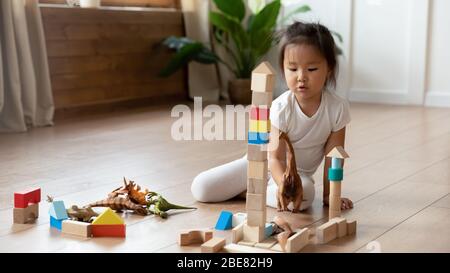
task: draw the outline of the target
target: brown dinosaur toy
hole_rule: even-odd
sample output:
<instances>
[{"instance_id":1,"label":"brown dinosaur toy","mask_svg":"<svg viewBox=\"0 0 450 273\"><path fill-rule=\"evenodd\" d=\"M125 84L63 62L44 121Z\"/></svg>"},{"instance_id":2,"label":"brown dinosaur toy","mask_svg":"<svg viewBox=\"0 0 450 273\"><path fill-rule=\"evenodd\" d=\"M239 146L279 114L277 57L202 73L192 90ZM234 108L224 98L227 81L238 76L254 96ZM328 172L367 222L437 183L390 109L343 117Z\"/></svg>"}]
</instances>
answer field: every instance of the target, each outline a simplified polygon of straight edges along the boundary
<instances>
[{"instance_id":1,"label":"brown dinosaur toy","mask_svg":"<svg viewBox=\"0 0 450 273\"><path fill-rule=\"evenodd\" d=\"M140 205L145 205L147 204L146 197L149 192L148 188L143 191L141 191L141 187L138 185L133 182L135 181L131 181L127 180L124 176L123 180L124 182L124 186L118 188L113 191L109 194L109 197L113 198L114 197L118 195L116 194L126 194L129 199L133 202Z\"/></svg>"},{"instance_id":2,"label":"brown dinosaur toy","mask_svg":"<svg viewBox=\"0 0 450 273\"><path fill-rule=\"evenodd\" d=\"M116 196L110 194L110 196L106 199L95 202L88 205L86 206L89 207L109 207L114 210L118 212L120 212L124 210L131 210L140 215L146 216L148 213L147 209L144 206L133 203L129 198L118 196L118 193L116 193Z\"/></svg>"},{"instance_id":3,"label":"brown dinosaur toy","mask_svg":"<svg viewBox=\"0 0 450 273\"><path fill-rule=\"evenodd\" d=\"M66 210L68 215L70 219L77 221L87 222L91 222L91 218L94 217L98 216L98 212L97 214L91 207L80 208L76 205L73 205L72 207Z\"/></svg>"},{"instance_id":4,"label":"brown dinosaur toy","mask_svg":"<svg viewBox=\"0 0 450 273\"><path fill-rule=\"evenodd\" d=\"M293 202L293 208L292 212L296 213L300 211L300 207L303 199L303 191L302 182L300 176L298 175L293 147L286 133L281 132L279 138L281 140L285 141L288 147L286 159L287 164L286 169L283 175L283 182L278 188L278 198L277 207L278 211L288 211L288 206L290 202Z\"/></svg>"}]
</instances>

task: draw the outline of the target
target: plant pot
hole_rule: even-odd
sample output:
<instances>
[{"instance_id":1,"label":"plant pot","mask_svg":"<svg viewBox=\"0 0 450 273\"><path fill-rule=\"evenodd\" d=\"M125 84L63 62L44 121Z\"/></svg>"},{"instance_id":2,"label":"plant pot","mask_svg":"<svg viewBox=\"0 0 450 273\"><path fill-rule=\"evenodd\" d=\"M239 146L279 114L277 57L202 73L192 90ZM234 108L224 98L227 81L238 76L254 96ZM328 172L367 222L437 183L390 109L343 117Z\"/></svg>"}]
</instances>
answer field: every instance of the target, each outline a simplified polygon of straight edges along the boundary
<instances>
[{"instance_id":1,"label":"plant pot","mask_svg":"<svg viewBox=\"0 0 450 273\"><path fill-rule=\"evenodd\" d=\"M251 80L249 79L235 79L229 81L228 90L229 97L232 104L238 104L247 105L251 104L252 95L251 86Z\"/></svg>"}]
</instances>

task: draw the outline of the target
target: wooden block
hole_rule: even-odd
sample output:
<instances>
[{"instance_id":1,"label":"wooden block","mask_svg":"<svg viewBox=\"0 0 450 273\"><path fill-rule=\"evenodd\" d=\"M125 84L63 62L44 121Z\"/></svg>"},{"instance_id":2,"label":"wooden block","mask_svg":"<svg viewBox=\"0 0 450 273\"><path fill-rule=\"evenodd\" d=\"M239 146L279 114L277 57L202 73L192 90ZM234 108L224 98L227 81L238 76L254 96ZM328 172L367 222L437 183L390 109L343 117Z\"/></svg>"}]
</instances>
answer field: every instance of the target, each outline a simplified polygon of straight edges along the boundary
<instances>
[{"instance_id":1,"label":"wooden block","mask_svg":"<svg viewBox=\"0 0 450 273\"><path fill-rule=\"evenodd\" d=\"M259 248L251 247L243 245L235 244L227 244L223 249L225 252L230 253L277 253L274 251L272 251L268 249Z\"/></svg>"},{"instance_id":2,"label":"wooden block","mask_svg":"<svg viewBox=\"0 0 450 273\"><path fill-rule=\"evenodd\" d=\"M332 221L330 221L320 226L316 229L316 235L319 243L323 244L335 239L337 236L337 223Z\"/></svg>"},{"instance_id":3,"label":"wooden block","mask_svg":"<svg viewBox=\"0 0 450 273\"><path fill-rule=\"evenodd\" d=\"M255 132L259 132L266 133L270 132L270 120L252 120L252 118L249 122L249 131Z\"/></svg>"},{"instance_id":4,"label":"wooden block","mask_svg":"<svg viewBox=\"0 0 450 273\"><path fill-rule=\"evenodd\" d=\"M26 190L19 192L15 192L14 195L14 207L17 208L25 208L29 206L27 205L31 203L34 204L38 204L41 200L41 189L39 188L31 188L33 189Z\"/></svg>"},{"instance_id":5,"label":"wooden block","mask_svg":"<svg viewBox=\"0 0 450 273\"><path fill-rule=\"evenodd\" d=\"M252 226L247 225L249 224L244 224L243 235L243 241L260 242L262 242L265 238L265 229L264 227Z\"/></svg>"},{"instance_id":6,"label":"wooden block","mask_svg":"<svg viewBox=\"0 0 450 273\"><path fill-rule=\"evenodd\" d=\"M209 230L184 230L179 233L178 242L179 246L184 246L188 245L193 244L203 243L213 238L213 231Z\"/></svg>"},{"instance_id":7,"label":"wooden block","mask_svg":"<svg viewBox=\"0 0 450 273\"><path fill-rule=\"evenodd\" d=\"M248 210L247 213L247 224L251 226L259 226L264 228L265 227L266 219L266 211L265 209L261 211L252 210Z\"/></svg>"},{"instance_id":8,"label":"wooden block","mask_svg":"<svg viewBox=\"0 0 450 273\"><path fill-rule=\"evenodd\" d=\"M63 201L59 200L57 201L53 201L50 205L49 211L49 215L57 220L63 220L68 219L68 217L66 209Z\"/></svg>"},{"instance_id":9,"label":"wooden block","mask_svg":"<svg viewBox=\"0 0 450 273\"><path fill-rule=\"evenodd\" d=\"M247 178L251 178L260 179L267 181L268 175L268 161L266 160L264 161L248 161L247 176Z\"/></svg>"},{"instance_id":10,"label":"wooden block","mask_svg":"<svg viewBox=\"0 0 450 273\"><path fill-rule=\"evenodd\" d=\"M117 214L112 210L109 208L108 208L100 214L92 223L92 225L123 225L124 223L123 219Z\"/></svg>"},{"instance_id":11,"label":"wooden block","mask_svg":"<svg viewBox=\"0 0 450 273\"><path fill-rule=\"evenodd\" d=\"M256 242L249 241L245 241L243 240L238 242L239 245L243 245L252 247L255 246Z\"/></svg>"},{"instance_id":12,"label":"wooden block","mask_svg":"<svg viewBox=\"0 0 450 273\"><path fill-rule=\"evenodd\" d=\"M264 241L255 244L255 247L269 249L279 242L273 237L268 237L270 238L266 238Z\"/></svg>"},{"instance_id":13,"label":"wooden block","mask_svg":"<svg viewBox=\"0 0 450 273\"><path fill-rule=\"evenodd\" d=\"M347 235L347 222L345 218L340 217L336 217L334 218L333 218L329 221L333 221L337 223L337 238L341 238Z\"/></svg>"},{"instance_id":14,"label":"wooden block","mask_svg":"<svg viewBox=\"0 0 450 273\"><path fill-rule=\"evenodd\" d=\"M224 247L226 242L225 238L214 237L212 238L201 245L201 252L204 253L214 253L218 252Z\"/></svg>"},{"instance_id":15,"label":"wooden block","mask_svg":"<svg viewBox=\"0 0 450 273\"><path fill-rule=\"evenodd\" d=\"M330 182L330 196L336 196L340 197L342 196L341 191L342 183L340 182Z\"/></svg>"},{"instance_id":16,"label":"wooden block","mask_svg":"<svg viewBox=\"0 0 450 273\"><path fill-rule=\"evenodd\" d=\"M243 240L244 235L243 230L244 230L244 226L245 222L241 224L232 229L232 243L237 243L242 240Z\"/></svg>"},{"instance_id":17,"label":"wooden block","mask_svg":"<svg viewBox=\"0 0 450 273\"><path fill-rule=\"evenodd\" d=\"M21 224L32 223L39 217L39 204L29 204L27 207L23 208L14 208L13 211L13 222L17 224Z\"/></svg>"},{"instance_id":18,"label":"wooden block","mask_svg":"<svg viewBox=\"0 0 450 273\"><path fill-rule=\"evenodd\" d=\"M342 146L336 146L328 153L326 157L339 158L343 159L345 158L349 158L349 156Z\"/></svg>"},{"instance_id":19,"label":"wooden block","mask_svg":"<svg viewBox=\"0 0 450 273\"><path fill-rule=\"evenodd\" d=\"M247 181L247 193L258 194L262 194L267 192L267 180L263 179L248 178Z\"/></svg>"},{"instance_id":20,"label":"wooden block","mask_svg":"<svg viewBox=\"0 0 450 273\"><path fill-rule=\"evenodd\" d=\"M64 219L63 220L59 220L51 216L50 217L50 227L55 228L59 230L63 229L62 228L62 222Z\"/></svg>"},{"instance_id":21,"label":"wooden block","mask_svg":"<svg viewBox=\"0 0 450 273\"><path fill-rule=\"evenodd\" d=\"M277 243L269 249L271 249L271 250L279 252L284 252L280 244L278 243Z\"/></svg>"},{"instance_id":22,"label":"wooden block","mask_svg":"<svg viewBox=\"0 0 450 273\"><path fill-rule=\"evenodd\" d=\"M351 221L348 221L347 224L347 235L351 235L356 234L357 226L357 221L355 220Z\"/></svg>"},{"instance_id":23,"label":"wooden block","mask_svg":"<svg viewBox=\"0 0 450 273\"><path fill-rule=\"evenodd\" d=\"M69 234L84 237L91 237L92 235L92 225L89 223L82 222L78 221L68 220L64 220L62 223L62 233L67 234Z\"/></svg>"},{"instance_id":24,"label":"wooden block","mask_svg":"<svg viewBox=\"0 0 450 273\"><path fill-rule=\"evenodd\" d=\"M255 210L257 211L261 210L261 211L265 209L266 205L266 195L264 194L257 194L247 193L246 202L246 209L247 211L251 210Z\"/></svg>"},{"instance_id":25,"label":"wooden block","mask_svg":"<svg viewBox=\"0 0 450 273\"><path fill-rule=\"evenodd\" d=\"M93 225L92 223L91 228L92 236L95 237L126 237L126 225L121 224L113 225Z\"/></svg>"},{"instance_id":26,"label":"wooden block","mask_svg":"<svg viewBox=\"0 0 450 273\"><path fill-rule=\"evenodd\" d=\"M251 90L255 91L256 92L270 92L273 90L275 81L275 71L271 65L267 62L264 62L259 65L252 71L251 84Z\"/></svg>"},{"instance_id":27,"label":"wooden block","mask_svg":"<svg viewBox=\"0 0 450 273\"><path fill-rule=\"evenodd\" d=\"M305 228L288 238L286 246L286 252L291 253L296 253L298 252L309 243L309 234L310 232L308 228Z\"/></svg>"},{"instance_id":28,"label":"wooden block","mask_svg":"<svg viewBox=\"0 0 450 273\"><path fill-rule=\"evenodd\" d=\"M270 114L270 109L266 107L262 106L261 107L255 106L252 105L250 111L250 116L249 114L250 119L257 120L269 120Z\"/></svg>"},{"instance_id":29,"label":"wooden block","mask_svg":"<svg viewBox=\"0 0 450 273\"><path fill-rule=\"evenodd\" d=\"M238 212L238 213L233 214L232 221L232 228L234 228L239 225L246 222L247 220L247 213Z\"/></svg>"},{"instance_id":30,"label":"wooden block","mask_svg":"<svg viewBox=\"0 0 450 273\"><path fill-rule=\"evenodd\" d=\"M248 144L247 153L247 160L250 161L264 161L268 160L267 145L267 144L260 145L254 144Z\"/></svg>"},{"instance_id":31,"label":"wooden block","mask_svg":"<svg viewBox=\"0 0 450 273\"><path fill-rule=\"evenodd\" d=\"M270 133L256 132L249 131L248 134L248 144L261 145L266 145L269 143L270 139Z\"/></svg>"},{"instance_id":32,"label":"wooden block","mask_svg":"<svg viewBox=\"0 0 450 273\"><path fill-rule=\"evenodd\" d=\"M337 217L341 217L341 211L339 210L332 210L330 207L329 214L329 220Z\"/></svg>"},{"instance_id":33,"label":"wooden block","mask_svg":"<svg viewBox=\"0 0 450 273\"><path fill-rule=\"evenodd\" d=\"M264 106L270 108L272 103L272 92L252 92L252 105L254 105L260 107Z\"/></svg>"}]
</instances>

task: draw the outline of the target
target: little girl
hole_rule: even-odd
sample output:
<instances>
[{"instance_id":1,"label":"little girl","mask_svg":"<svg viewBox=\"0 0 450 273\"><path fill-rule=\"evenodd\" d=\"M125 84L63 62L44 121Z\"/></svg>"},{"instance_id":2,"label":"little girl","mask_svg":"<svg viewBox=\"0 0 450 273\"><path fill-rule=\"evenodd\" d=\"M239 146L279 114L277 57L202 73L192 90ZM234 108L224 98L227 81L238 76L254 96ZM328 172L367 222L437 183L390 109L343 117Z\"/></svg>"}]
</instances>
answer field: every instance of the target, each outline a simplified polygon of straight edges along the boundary
<instances>
[{"instance_id":1,"label":"little girl","mask_svg":"<svg viewBox=\"0 0 450 273\"><path fill-rule=\"evenodd\" d=\"M330 91L336 85L337 66L336 46L329 30L321 24L295 22L286 29L280 42L279 63L289 89L273 101L270 111L270 116L272 131L278 130L286 133L292 143L298 171L303 187L303 201L299 210L307 209L312 204L315 194L313 175L326 154L336 146L344 147L346 126L350 121L349 107L348 103ZM194 179L191 188L194 198L202 202L218 202L227 200L245 192L247 185L247 160L245 156L240 159L214 168L201 173ZM277 208L277 187L283 183L283 175L286 169L286 143L282 141L274 151L269 152L269 166L270 172L266 198L267 206ZM328 171L330 164L330 159L326 157L324 166L323 189L323 204L328 205L329 188ZM350 199L342 198L341 209L345 210L354 207ZM292 202L287 208L292 209Z\"/></svg>"}]
</instances>

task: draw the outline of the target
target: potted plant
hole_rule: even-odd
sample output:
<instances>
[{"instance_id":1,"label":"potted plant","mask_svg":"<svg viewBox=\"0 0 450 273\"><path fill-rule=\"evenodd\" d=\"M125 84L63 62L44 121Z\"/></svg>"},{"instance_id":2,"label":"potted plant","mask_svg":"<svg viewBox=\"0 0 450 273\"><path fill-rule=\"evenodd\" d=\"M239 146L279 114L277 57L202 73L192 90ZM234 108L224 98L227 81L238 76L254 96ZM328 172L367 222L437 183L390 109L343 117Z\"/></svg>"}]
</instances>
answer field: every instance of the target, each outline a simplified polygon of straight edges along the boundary
<instances>
[{"instance_id":1,"label":"potted plant","mask_svg":"<svg viewBox=\"0 0 450 273\"><path fill-rule=\"evenodd\" d=\"M213 0L216 6L218 11L210 11L209 18L213 28L212 30L214 39L224 50L226 54L226 58L222 59L202 43L183 37L169 37L163 41L164 45L177 51L166 67L160 73L161 77L170 75L191 61L194 61L205 64L214 64L221 63L234 75L234 79L230 80L228 91L232 103L237 104L247 104L251 103L251 95L250 84L251 72L271 48L279 42L276 32L276 26L278 22L282 23L295 14L307 12L311 10L309 6L304 5L292 11L283 18L279 19L281 4L281 0L276 0L262 7L259 11L253 12L246 17L246 8L243 0Z\"/></svg>"}]
</instances>

